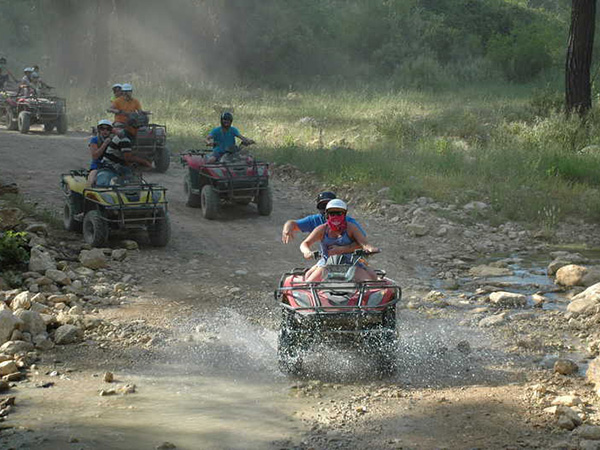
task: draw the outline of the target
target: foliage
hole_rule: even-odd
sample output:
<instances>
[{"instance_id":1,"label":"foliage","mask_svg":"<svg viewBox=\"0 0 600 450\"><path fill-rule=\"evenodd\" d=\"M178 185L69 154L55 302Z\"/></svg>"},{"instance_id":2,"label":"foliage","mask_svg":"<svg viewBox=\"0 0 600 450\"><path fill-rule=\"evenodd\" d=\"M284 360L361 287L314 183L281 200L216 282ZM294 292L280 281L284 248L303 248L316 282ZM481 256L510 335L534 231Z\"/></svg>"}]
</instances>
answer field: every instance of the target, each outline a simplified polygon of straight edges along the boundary
<instances>
[{"instance_id":1,"label":"foliage","mask_svg":"<svg viewBox=\"0 0 600 450\"><path fill-rule=\"evenodd\" d=\"M27 235L25 232L16 232L8 230L10 231L0 232L0 268L3 272L8 268L21 266L29 261L29 253L26 239Z\"/></svg>"}]
</instances>

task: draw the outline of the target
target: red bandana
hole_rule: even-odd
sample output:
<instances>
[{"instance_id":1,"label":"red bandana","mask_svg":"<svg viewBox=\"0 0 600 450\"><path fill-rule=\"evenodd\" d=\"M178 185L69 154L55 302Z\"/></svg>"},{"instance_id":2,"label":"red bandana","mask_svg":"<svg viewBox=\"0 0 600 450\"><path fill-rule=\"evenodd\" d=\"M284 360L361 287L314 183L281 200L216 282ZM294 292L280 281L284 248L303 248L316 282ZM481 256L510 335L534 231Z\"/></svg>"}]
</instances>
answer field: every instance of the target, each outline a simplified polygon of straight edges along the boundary
<instances>
[{"instance_id":1,"label":"red bandana","mask_svg":"<svg viewBox=\"0 0 600 450\"><path fill-rule=\"evenodd\" d=\"M346 217L345 215L336 215L334 216L329 216L327 219L327 223L331 230L338 233L343 233L346 229L347 228Z\"/></svg>"}]
</instances>

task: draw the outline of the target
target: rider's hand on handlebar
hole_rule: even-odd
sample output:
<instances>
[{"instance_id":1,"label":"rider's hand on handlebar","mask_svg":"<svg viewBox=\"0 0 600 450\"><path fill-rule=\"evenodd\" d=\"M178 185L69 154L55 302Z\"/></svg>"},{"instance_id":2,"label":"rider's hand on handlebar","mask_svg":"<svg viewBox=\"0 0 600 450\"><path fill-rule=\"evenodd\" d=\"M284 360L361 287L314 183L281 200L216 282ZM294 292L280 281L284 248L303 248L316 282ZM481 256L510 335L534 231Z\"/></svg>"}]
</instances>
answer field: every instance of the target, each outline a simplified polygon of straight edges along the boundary
<instances>
[{"instance_id":1,"label":"rider's hand on handlebar","mask_svg":"<svg viewBox=\"0 0 600 450\"><path fill-rule=\"evenodd\" d=\"M312 259L313 257L313 252L309 250L303 252L303 255L305 259Z\"/></svg>"}]
</instances>

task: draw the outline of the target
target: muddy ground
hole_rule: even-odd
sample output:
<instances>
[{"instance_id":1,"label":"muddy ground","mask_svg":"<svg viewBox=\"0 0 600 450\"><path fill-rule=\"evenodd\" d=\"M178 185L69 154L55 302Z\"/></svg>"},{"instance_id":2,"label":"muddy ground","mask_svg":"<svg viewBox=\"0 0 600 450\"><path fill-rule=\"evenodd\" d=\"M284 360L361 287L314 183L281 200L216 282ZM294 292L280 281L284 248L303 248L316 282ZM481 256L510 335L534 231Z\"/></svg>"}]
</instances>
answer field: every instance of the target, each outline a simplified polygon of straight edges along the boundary
<instances>
[{"instance_id":1,"label":"muddy ground","mask_svg":"<svg viewBox=\"0 0 600 450\"><path fill-rule=\"evenodd\" d=\"M58 347L44 353L26 381L15 384L16 406L0 427L0 448L89 449L153 449L168 441L180 449L350 449L581 448L580 440L557 426L537 394L540 384L555 394L578 394L586 403L587 422L596 423L596 398L583 376L588 355L564 317L564 298L543 309L526 308L520 317L494 327L479 327L480 318L495 313L475 291L485 283L475 283L466 270L491 259L514 258L508 262L527 266L536 278L528 293L552 286L551 278L540 283L545 267L552 259L547 242L537 233L512 224L491 227L481 211L478 222L453 221L453 210L422 199L410 205L370 204L362 198L350 213L365 225L371 242L384 250L371 262L403 286L404 298L399 314L398 375L381 381L367 360L354 352L322 348L308 359L306 376L292 379L281 374L277 368L276 341L280 312L272 294L283 270L306 265L298 249L299 239L287 246L281 243L281 228L285 220L313 213L312 197L322 186L290 168L275 167L273 215L258 217L254 206L226 207L218 221L203 220L199 210L186 207L182 186L184 171L175 157L167 174L147 173L146 179L167 186L172 223L172 240L165 249L152 248L139 236L141 247L117 267L132 276L133 288L123 304L101 308L98 314L118 327L106 339ZM22 195L42 208L61 214L63 200L58 176L70 168L86 167L89 161L85 134L49 135L35 130L26 136L0 128L0 182L16 182ZM594 227L572 222L554 238L567 244L594 244ZM110 370L121 383L136 383L137 393L125 396L99 397L98 392L105 387L101 374ZM580 364L579 375L556 375L548 361L555 356L569 357ZM437 224L420 238L405 223L405 216L422 214L424 223ZM81 243L80 236L52 228L50 238L56 247ZM335 187L351 198L353 190ZM440 216L449 228L439 231ZM141 334L153 336L150 344ZM51 388L37 387L51 381Z\"/></svg>"}]
</instances>

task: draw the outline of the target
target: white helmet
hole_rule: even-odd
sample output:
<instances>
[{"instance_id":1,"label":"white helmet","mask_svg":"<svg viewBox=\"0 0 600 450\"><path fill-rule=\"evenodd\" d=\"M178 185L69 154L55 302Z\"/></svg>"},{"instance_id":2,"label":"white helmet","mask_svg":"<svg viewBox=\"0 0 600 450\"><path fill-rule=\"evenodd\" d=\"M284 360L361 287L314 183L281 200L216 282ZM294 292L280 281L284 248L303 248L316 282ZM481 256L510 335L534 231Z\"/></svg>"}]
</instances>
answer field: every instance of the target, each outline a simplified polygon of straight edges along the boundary
<instances>
[{"instance_id":1,"label":"white helmet","mask_svg":"<svg viewBox=\"0 0 600 450\"><path fill-rule=\"evenodd\" d=\"M24 74L25 73L29 73L33 72L33 68L31 67L27 67L23 69Z\"/></svg>"},{"instance_id":2,"label":"white helmet","mask_svg":"<svg viewBox=\"0 0 600 450\"><path fill-rule=\"evenodd\" d=\"M104 126L108 126L112 128L113 126L112 122L111 121L106 119L102 119L97 123L97 127Z\"/></svg>"},{"instance_id":3,"label":"white helmet","mask_svg":"<svg viewBox=\"0 0 600 450\"><path fill-rule=\"evenodd\" d=\"M35 71L31 73L31 77L34 78L39 78L39 76L38 72L35 72Z\"/></svg>"},{"instance_id":4,"label":"white helmet","mask_svg":"<svg viewBox=\"0 0 600 450\"><path fill-rule=\"evenodd\" d=\"M123 84L122 84L121 88L123 92L131 92L133 89L131 84L127 83Z\"/></svg>"},{"instance_id":5,"label":"white helmet","mask_svg":"<svg viewBox=\"0 0 600 450\"><path fill-rule=\"evenodd\" d=\"M112 85L111 89L119 88L122 89L123 87L123 85L119 83L116 83Z\"/></svg>"},{"instance_id":6,"label":"white helmet","mask_svg":"<svg viewBox=\"0 0 600 450\"><path fill-rule=\"evenodd\" d=\"M335 209L341 209L347 211L347 206L345 202L339 199L334 199L330 201L329 201L326 207L326 210Z\"/></svg>"}]
</instances>

